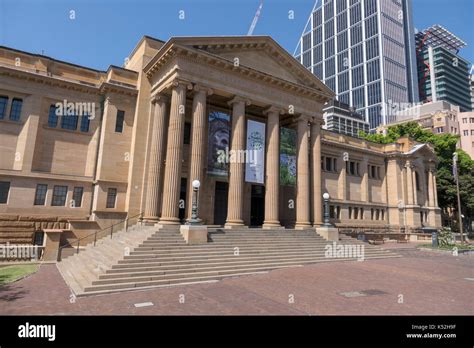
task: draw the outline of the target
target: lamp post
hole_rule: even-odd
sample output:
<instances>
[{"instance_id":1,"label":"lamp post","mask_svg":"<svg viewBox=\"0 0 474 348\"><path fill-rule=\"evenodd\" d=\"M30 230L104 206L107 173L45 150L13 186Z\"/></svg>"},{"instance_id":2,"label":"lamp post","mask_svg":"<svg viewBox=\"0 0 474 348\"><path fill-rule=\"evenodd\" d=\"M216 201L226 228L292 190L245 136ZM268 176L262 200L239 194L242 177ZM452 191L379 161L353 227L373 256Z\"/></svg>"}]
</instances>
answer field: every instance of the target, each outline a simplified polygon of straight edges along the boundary
<instances>
[{"instance_id":1,"label":"lamp post","mask_svg":"<svg viewBox=\"0 0 474 348\"><path fill-rule=\"evenodd\" d=\"M332 225L330 222L329 202L329 200L330 196L327 192L323 194L324 210L324 221L323 226L328 227L332 227Z\"/></svg>"},{"instance_id":2,"label":"lamp post","mask_svg":"<svg viewBox=\"0 0 474 348\"><path fill-rule=\"evenodd\" d=\"M195 179L192 183L193 190L192 199L192 211L191 218L188 222L188 225L198 225L202 222L201 221L198 217L198 206L197 197L200 186L200 181Z\"/></svg>"},{"instance_id":3,"label":"lamp post","mask_svg":"<svg viewBox=\"0 0 474 348\"><path fill-rule=\"evenodd\" d=\"M458 217L460 236L461 244L464 244L463 229L462 217L461 204L459 186L459 177L457 167L458 155L457 153L453 153L453 175L455 179L456 184L457 198L457 203Z\"/></svg>"}]
</instances>

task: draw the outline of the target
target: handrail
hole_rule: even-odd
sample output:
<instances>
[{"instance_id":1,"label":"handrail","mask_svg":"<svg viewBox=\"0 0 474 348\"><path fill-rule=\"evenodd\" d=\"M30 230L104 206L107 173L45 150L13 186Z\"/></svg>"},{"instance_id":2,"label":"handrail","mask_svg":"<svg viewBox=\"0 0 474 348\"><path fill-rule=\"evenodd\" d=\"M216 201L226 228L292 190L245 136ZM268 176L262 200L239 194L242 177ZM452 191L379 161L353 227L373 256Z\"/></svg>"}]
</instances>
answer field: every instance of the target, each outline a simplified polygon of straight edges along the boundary
<instances>
[{"instance_id":1,"label":"handrail","mask_svg":"<svg viewBox=\"0 0 474 348\"><path fill-rule=\"evenodd\" d=\"M94 247L96 244L97 238L97 234L106 230L111 229L110 238L112 238L114 231L114 226L125 223L125 231L129 230L128 229L128 221L135 218L140 217L141 217L143 213L142 212L138 214L127 218L100 230L96 231L95 232L83 237L67 243L59 248L58 251L58 256L57 261L61 261L61 259L62 249L63 249L69 246L73 247L72 246L77 243L76 254L78 254L80 249L80 243L81 241L94 235Z\"/></svg>"}]
</instances>

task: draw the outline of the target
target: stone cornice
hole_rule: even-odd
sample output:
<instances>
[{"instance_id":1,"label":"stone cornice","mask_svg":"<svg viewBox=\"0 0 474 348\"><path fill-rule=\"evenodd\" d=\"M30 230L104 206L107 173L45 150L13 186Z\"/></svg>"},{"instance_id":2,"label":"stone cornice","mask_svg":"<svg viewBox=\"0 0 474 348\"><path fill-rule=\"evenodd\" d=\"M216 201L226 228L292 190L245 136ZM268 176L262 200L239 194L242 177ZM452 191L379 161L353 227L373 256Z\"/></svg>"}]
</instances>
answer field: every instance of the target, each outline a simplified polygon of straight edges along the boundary
<instances>
[{"instance_id":1,"label":"stone cornice","mask_svg":"<svg viewBox=\"0 0 474 348\"><path fill-rule=\"evenodd\" d=\"M90 94L100 95L111 92L124 95L135 96L139 93L137 89L112 83L103 80L100 85L90 85L54 76L50 76L28 71L16 69L0 65L0 75L6 76L37 83L79 92Z\"/></svg>"},{"instance_id":2,"label":"stone cornice","mask_svg":"<svg viewBox=\"0 0 474 348\"><path fill-rule=\"evenodd\" d=\"M77 82L55 77L22 70L6 67L0 65L0 75L7 76L23 80L27 80L31 82L35 82L41 84L49 85L53 87L59 87L64 89L77 91L89 94L101 94L98 86L91 86Z\"/></svg>"},{"instance_id":3,"label":"stone cornice","mask_svg":"<svg viewBox=\"0 0 474 348\"><path fill-rule=\"evenodd\" d=\"M268 74L243 65L235 66L234 62L225 58L202 51L183 46L173 43L169 43L162 48L147 66L144 70L149 79L153 76L154 72L164 65L173 57L182 56L200 63L204 63L232 72L236 72L248 78L267 83L278 88L304 96L313 98L317 101L323 103L333 98L330 94L313 87L309 87L294 83Z\"/></svg>"}]
</instances>

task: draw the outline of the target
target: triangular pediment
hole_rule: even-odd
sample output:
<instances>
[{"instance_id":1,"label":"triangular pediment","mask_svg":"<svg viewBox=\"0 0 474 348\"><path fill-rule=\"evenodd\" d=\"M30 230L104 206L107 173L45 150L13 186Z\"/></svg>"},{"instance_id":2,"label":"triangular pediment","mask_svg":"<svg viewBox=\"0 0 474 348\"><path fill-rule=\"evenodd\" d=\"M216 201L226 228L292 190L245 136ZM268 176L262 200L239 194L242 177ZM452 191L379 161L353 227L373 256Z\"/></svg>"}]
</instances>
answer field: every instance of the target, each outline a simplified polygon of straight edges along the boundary
<instances>
[{"instance_id":1,"label":"triangular pediment","mask_svg":"<svg viewBox=\"0 0 474 348\"><path fill-rule=\"evenodd\" d=\"M271 38L267 36L239 36L235 37L177 37L169 39L181 47L185 47L212 55L240 65L272 76L292 83L319 90L326 95L333 96L334 94L328 87L302 65L276 42Z\"/></svg>"}]
</instances>

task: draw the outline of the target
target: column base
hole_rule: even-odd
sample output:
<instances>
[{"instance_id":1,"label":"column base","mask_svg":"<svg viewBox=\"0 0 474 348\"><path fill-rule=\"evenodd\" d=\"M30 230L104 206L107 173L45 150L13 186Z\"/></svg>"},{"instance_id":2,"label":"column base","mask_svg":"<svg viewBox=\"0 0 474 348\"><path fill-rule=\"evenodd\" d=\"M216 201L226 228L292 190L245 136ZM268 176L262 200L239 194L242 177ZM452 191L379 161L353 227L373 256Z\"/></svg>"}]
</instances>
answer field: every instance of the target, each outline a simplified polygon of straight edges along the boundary
<instances>
[{"instance_id":1,"label":"column base","mask_svg":"<svg viewBox=\"0 0 474 348\"><path fill-rule=\"evenodd\" d=\"M248 226L244 225L242 221L242 223L238 223L233 222L229 223L226 223L224 226L225 229L248 229Z\"/></svg>"},{"instance_id":2,"label":"column base","mask_svg":"<svg viewBox=\"0 0 474 348\"><path fill-rule=\"evenodd\" d=\"M168 225L179 225L181 224L179 218L162 218L159 220L159 224Z\"/></svg>"},{"instance_id":3,"label":"column base","mask_svg":"<svg viewBox=\"0 0 474 348\"><path fill-rule=\"evenodd\" d=\"M300 230L311 229L312 227L310 223L308 222L297 222L295 226L296 231L297 230Z\"/></svg>"},{"instance_id":4,"label":"column base","mask_svg":"<svg viewBox=\"0 0 474 348\"><path fill-rule=\"evenodd\" d=\"M144 217L142 221L141 222L142 225L147 226L152 226L159 222L159 218L157 217Z\"/></svg>"},{"instance_id":5,"label":"column base","mask_svg":"<svg viewBox=\"0 0 474 348\"><path fill-rule=\"evenodd\" d=\"M262 226L262 229L285 229L285 227L280 225L281 224L277 221L272 221L270 222L264 222Z\"/></svg>"}]
</instances>

